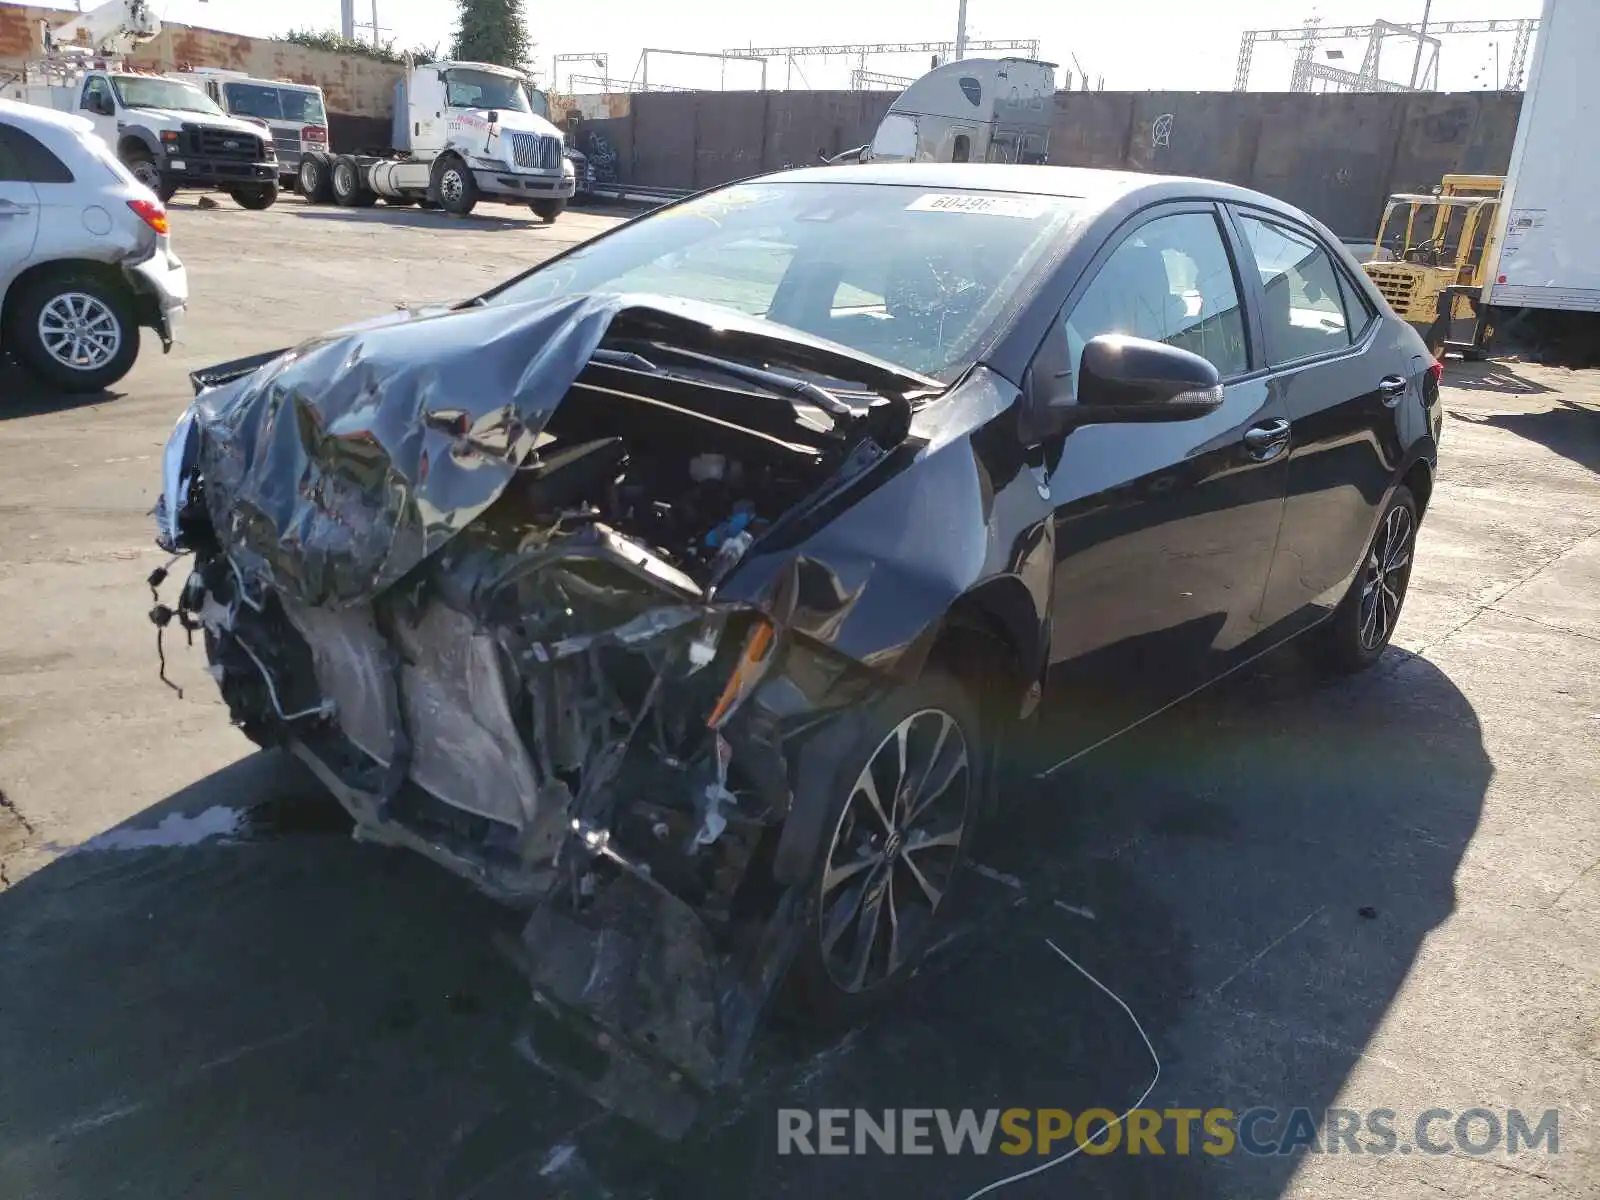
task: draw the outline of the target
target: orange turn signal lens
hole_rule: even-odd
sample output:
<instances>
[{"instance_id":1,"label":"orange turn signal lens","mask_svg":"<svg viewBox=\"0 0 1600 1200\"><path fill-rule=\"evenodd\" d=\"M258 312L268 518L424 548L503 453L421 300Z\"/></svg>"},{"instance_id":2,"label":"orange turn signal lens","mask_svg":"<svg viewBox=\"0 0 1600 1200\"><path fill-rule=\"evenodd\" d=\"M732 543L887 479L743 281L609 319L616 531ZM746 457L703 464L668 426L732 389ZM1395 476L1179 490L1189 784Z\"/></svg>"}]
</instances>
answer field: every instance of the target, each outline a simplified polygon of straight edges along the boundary
<instances>
[{"instance_id":1,"label":"orange turn signal lens","mask_svg":"<svg viewBox=\"0 0 1600 1200\"><path fill-rule=\"evenodd\" d=\"M775 640L773 625L763 619L757 619L747 638L739 659L716 705L707 721L708 728L718 729L760 680L769 662Z\"/></svg>"}]
</instances>

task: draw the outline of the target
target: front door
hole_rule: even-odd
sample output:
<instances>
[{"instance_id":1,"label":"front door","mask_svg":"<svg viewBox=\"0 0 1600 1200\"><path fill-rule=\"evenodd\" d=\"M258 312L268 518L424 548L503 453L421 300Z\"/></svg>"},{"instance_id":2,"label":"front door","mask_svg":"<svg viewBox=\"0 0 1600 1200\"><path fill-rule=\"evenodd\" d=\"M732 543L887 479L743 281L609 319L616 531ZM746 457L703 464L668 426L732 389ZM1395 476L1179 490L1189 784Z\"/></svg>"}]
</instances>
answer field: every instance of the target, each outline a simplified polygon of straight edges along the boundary
<instances>
[{"instance_id":1,"label":"front door","mask_svg":"<svg viewBox=\"0 0 1600 1200\"><path fill-rule=\"evenodd\" d=\"M1120 231L1058 323L1067 361L1075 369L1086 341L1102 333L1123 333L1181 346L1211 360L1225 383L1222 408L1198 419L1168 423L1087 425L1065 435L1049 484L1055 511L1057 559L1053 612L1052 685L1068 715L1056 736L1064 757L1199 687L1242 659L1261 628L1257 611L1274 552L1285 492L1289 422L1251 351L1240 282L1220 214L1212 205L1164 206Z\"/></svg>"},{"instance_id":2,"label":"front door","mask_svg":"<svg viewBox=\"0 0 1600 1200\"><path fill-rule=\"evenodd\" d=\"M1385 496L1400 467L1404 440L1398 423L1407 410L1402 401L1408 388L1419 386L1426 366L1403 327L1380 319L1374 306L1315 231L1274 214L1238 211L1238 224L1251 256L1273 389L1281 398L1291 424L1288 491L1278 553L1262 608L1263 621L1307 625L1337 604L1366 547Z\"/></svg>"},{"instance_id":3,"label":"front door","mask_svg":"<svg viewBox=\"0 0 1600 1200\"><path fill-rule=\"evenodd\" d=\"M117 104L109 79L102 75L94 75L86 79L80 96L79 115L87 117L93 122L95 131L115 151L118 145L118 121L116 116Z\"/></svg>"}]
</instances>

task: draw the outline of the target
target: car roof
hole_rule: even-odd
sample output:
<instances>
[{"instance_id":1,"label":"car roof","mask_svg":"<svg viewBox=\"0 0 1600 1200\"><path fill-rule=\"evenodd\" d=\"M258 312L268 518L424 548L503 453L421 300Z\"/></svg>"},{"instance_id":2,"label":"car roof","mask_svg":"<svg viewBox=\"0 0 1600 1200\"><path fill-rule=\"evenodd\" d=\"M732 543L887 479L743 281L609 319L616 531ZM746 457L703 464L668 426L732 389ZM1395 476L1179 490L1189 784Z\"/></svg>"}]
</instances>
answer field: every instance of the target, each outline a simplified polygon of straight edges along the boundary
<instances>
[{"instance_id":1,"label":"car roof","mask_svg":"<svg viewBox=\"0 0 1600 1200\"><path fill-rule=\"evenodd\" d=\"M42 127L77 134L93 131L93 122L86 118L36 105L0 99L0 118L23 128L37 133Z\"/></svg>"},{"instance_id":2,"label":"car roof","mask_svg":"<svg viewBox=\"0 0 1600 1200\"><path fill-rule=\"evenodd\" d=\"M778 180L806 183L838 182L1011 192L1082 199L1090 210L1104 209L1130 197L1135 205L1173 199L1194 198L1250 204L1305 220L1309 214L1269 195L1216 180L1130 171L1026 164L913 162L850 164L801 168L758 177L763 181Z\"/></svg>"}]
</instances>

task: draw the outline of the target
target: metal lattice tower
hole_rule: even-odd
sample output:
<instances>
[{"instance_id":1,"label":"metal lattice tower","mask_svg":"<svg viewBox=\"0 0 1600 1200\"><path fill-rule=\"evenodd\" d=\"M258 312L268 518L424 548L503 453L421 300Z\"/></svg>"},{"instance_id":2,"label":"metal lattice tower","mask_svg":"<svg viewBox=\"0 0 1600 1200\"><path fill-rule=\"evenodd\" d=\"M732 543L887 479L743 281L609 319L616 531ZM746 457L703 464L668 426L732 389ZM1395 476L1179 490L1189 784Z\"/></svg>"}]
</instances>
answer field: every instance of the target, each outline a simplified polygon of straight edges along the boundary
<instances>
[{"instance_id":1,"label":"metal lattice tower","mask_svg":"<svg viewBox=\"0 0 1600 1200\"><path fill-rule=\"evenodd\" d=\"M1369 25L1323 26L1315 16L1300 27L1243 31L1241 39L1233 90L1248 90L1255 46L1263 42L1297 44L1297 53L1291 77L1291 91L1309 91L1313 80L1321 80L1347 88L1380 91L1411 91L1410 85L1381 80L1376 72L1383 39L1392 35L1424 40L1434 45L1441 36L1461 34L1516 33L1507 87L1520 87L1528 56L1528 45L1540 25L1539 19L1500 19L1430 22L1425 31L1416 25L1379 21ZM1365 39L1369 45L1360 71L1351 72L1315 62L1315 46L1327 41ZM1431 69L1437 84L1438 56L1436 48Z\"/></svg>"}]
</instances>

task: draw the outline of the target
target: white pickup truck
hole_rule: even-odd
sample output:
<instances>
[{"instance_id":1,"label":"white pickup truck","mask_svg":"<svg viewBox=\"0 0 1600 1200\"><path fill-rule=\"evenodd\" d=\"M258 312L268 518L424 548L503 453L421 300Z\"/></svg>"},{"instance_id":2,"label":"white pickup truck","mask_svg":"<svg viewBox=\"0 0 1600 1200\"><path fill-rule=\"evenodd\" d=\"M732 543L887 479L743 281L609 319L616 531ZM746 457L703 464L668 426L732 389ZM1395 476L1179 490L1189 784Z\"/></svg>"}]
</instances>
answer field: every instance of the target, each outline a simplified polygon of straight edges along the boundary
<instances>
[{"instance_id":1,"label":"white pickup truck","mask_svg":"<svg viewBox=\"0 0 1600 1200\"><path fill-rule=\"evenodd\" d=\"M118 66L114 60L84 55L62 55L27 65L18 79L5 85L3 97L86 117L137 179L164 201L183 188L224 190L246 209L264 209L276 202L278 166L270 132L261 126L228 115L196 87L181 81Z\"/></svg>"}]
</instances>

